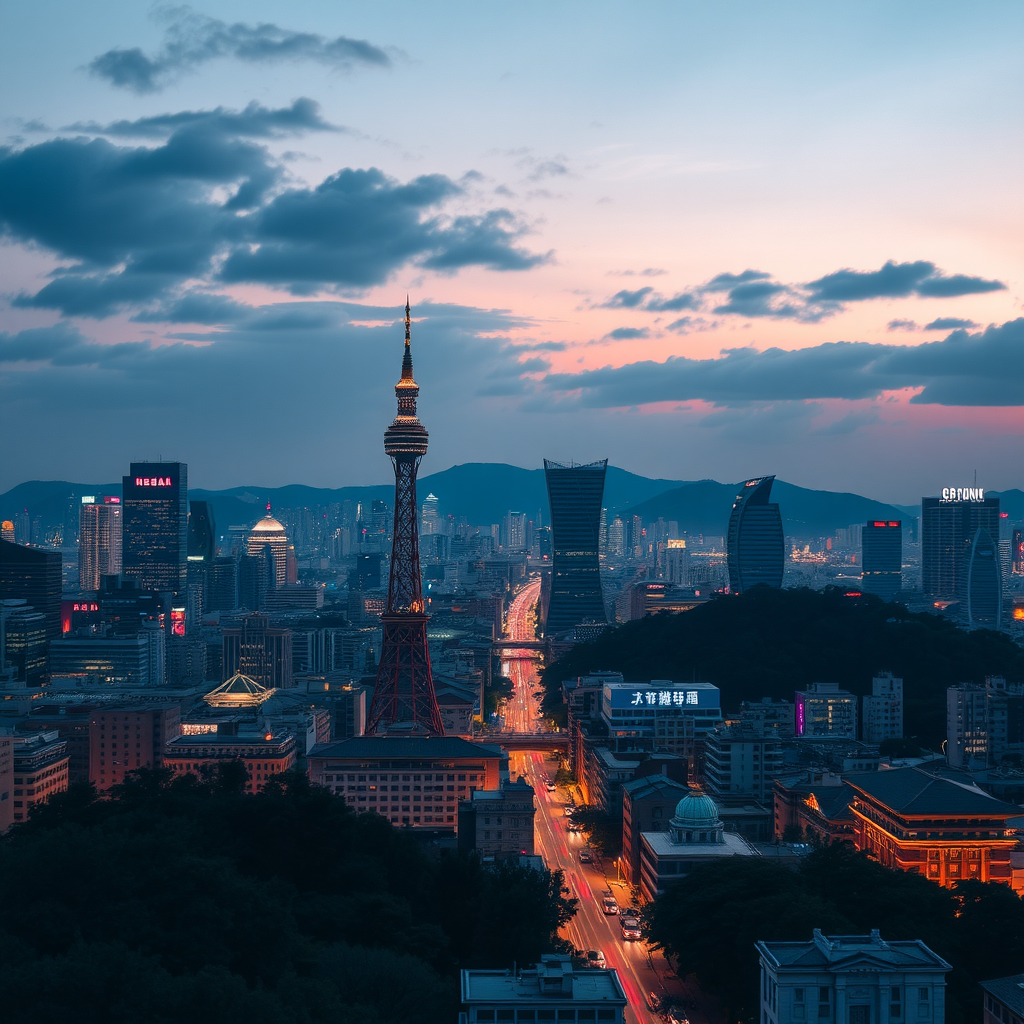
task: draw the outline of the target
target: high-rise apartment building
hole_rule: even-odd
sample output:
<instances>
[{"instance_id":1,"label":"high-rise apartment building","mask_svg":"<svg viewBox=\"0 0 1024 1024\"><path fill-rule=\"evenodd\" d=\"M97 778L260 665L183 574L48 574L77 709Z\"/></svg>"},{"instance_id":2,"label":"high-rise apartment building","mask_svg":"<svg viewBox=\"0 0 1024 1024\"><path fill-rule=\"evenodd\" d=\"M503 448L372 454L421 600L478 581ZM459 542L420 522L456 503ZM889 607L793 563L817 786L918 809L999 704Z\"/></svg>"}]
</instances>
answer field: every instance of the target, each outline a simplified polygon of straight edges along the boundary
<instances>
[{"instance_id":1,"label":"high-rise apartment building","mask_svg":"<svg viewBox=\"0 0 1024 1024\"><path fill-rule=\"evenodd\" d=\"M946 754L948 763L953 767L996 766L1007 756L1019 761L1024 752L1024 684L1008 684L1003 677L986 677L984 685L962 684L947 689L947 731Z\"/></svg>"},{"instance_id":2,"label":"high-rise apartment building","mask_svg":"<svg viewBox=\"0 0 1024 1024\"><path fill-rule=\"evenodd\" d=\"M728 527L727 553L730 588L734 593L742 593L759 584L781 588L784 571L785 545L781 515L778 504L769 501L775 476L749 480L743 483L733 503Z\"/></svg>"},{"instance_id":3,"label":"high-rise apartment building","mask_svg":"<svg viewBox=\"0 0 1024 1024\"><path fill-rule=\"evenodd\" d=\"M1018 529L1013 529L1011 536L1011 573L1019 575L1024 575L1024 530Z\"/></svg>"},{"instance_id":4,"label":"high-rise apartment building","mask_svg":"<svg viewBox=\"0 0 1024 1024\"><path fill-rule=\"evenodd\" d=\"M0 676L13 674L14 679L28 687L38 687L43 685L47 664L46 617L21 599L0 600Z\"/></svg>"},{"instance_id":5,"label":"high-rise apartment building","mask_svg":"<svg viewBox=\"0 0 1024 1024\"><path fill-rule=\"evenodd\" d=\"M999 628L1002 617L1002 576L997 547L992 535L986 528L979 528L971 540L968 557L966 590L968 623L971 628L979 627Z\"/></svg>"},{"instance_id":6,"label":"high-rise apartment building","mask_svg":"<svg viewBox=\"0 0 1024 1024\"><path fill-rule=\"evenodd\" d=\"M21 546L4 540L0 540L0 600L21 599L46 617L46 636L48 641L59 638L62 634L61 619L62 563L60 553Z\"/></svg>"},{"instance_id":7,"label":"high-rise apartment building","mask_svg":"<svg viewBox=\"0 0 1024 1024\"><path fill-rule=\"evenodd\" d=\"M137 583L139 589L160 592L185 593L187 573L187 466L183 463L131 463L129 475L122 478L123 529L122 559L124 575Z\"/></svg>"},{"instance_id":8,"label":"high-rise apartment building","mask_svg":"<svg viewBox=\"0 0 1024 1024\"><path fill-rule=\"evenodd\" d=\"M421 532L425 536L441 533L441 522L439 512L439 500L433 493L429 493L422 503L421 510Z\"/></svg>"},{"instance_id":9,"label":"high-rise apartment building","mask_svg":"<svg viewBox=\"0 0 1024 1024\"><path fill-rule=\"evenodd\" d=\"M684 587L689 585L689 555L685 539L674 539L670 538L666 540L665 559L665 580L671 584Z\"/></svg>"},{"instance_id":10,"label":"high-rise apartment building","mask_svg":"<svg viewBox=\"0 0 1024 1024\"><path fill-rule=\"evenodd\" d=\"M857 711L858 697L841 689L834 683L811 683L806 690L795 692L795 733L797 737L857 739Z\"/></svg>"},{"instance_id":11,"label":"high-rise apartment building","mask_svg":"<svg viewBox=\"0 0 1024 1024\"><path fill-rule=\"evenodd\" d=\"M864 525L861 535L862 563L862 588L865 592L873 594L890 601L899 594L902 588L902 523L898 520L872 520Z\"/></svg>"},{"instance_id":12,"label":"high-rise apartment building","mask_svg":"<svg viewBox=\"0 0 1024 1024\"><path fill-rule=\"evenodd\" d=\"M292 634L290 629L270 626L268 616L254 613L247 616L238 627L227 628L222 631L223 655L222 673L227 680L239 672L267 688L292 688L293 682Z\"/></svg>"},{"instance_id":13,"label":"high-rise apartment building","mask_svg":"<svg viewBox=\"0 0 1024 1024\"><path fill-rule=\"evenodd\" d=\"M543 633L550 635L566 631L586 620L601 623L607 622L601 585L599 550L600 521L607 460L584 465L564 465L545 459L544 468L549 500L552 532L552 568Z\"/></svg>"},{"instance_id":14,"label":"high-rise apartment building","mask_svg":"<svg viewBox=\"0 0 1024 1024\"><path fill-rule=\"evenodd\" d=\"M114 496L82 496L79 517L79 588L84 591L99 591L102 575L119 575L122 570L122 511L121 498Z\"/></svg>"},{"instance_id":15,"label":"high-rise apartment building","mask_svg":"<svg viewBox=\"0 0 1024 1024\"><path fill-rule=\"evenodd\" d=\"M882 672L872 680L872 695L863 697L862 712L862 739L867 742L878 743L888 739L903 738L903 680L893 676L891 672Z\"/></svg>"},{"instance_id":16,"label":"high-rise apartment building","mask_svg":"<svg viewBox=\"0 0 1024 1024\"><path fill-rule=\"evenodd\" d=\"M187 552L188 561L201 561L208 564L214 559L216 551L216 529L212 503L205 501L189 501Z\"/></svg>"},{"instance_id":17,"label":"high-rise apartment building","mask_svg":"<svg viewBox=\"0 0 1024 1024\"><path fill-rule=\"evenodd\" d=\"M526 540L527 518L524 512L508 511L505 516L502 531L502 540L506 549L515 551L526 550Z\"/></svg>"},{"instance_id":18,"label":"high-rise apartment building","mask_svg":"<svg viewBox=\"0 0 1024 1024\"><path fill-rule=\"evenodd\" d=\"M979 529L985 529L993 539L999 537L1000 502L998 498L986 498L982 488L946 489L937 497L922 497L921 526L922 590L926 596L947 600L966 600L968 570L972 541Z\"/></svg>"}]
</instances>

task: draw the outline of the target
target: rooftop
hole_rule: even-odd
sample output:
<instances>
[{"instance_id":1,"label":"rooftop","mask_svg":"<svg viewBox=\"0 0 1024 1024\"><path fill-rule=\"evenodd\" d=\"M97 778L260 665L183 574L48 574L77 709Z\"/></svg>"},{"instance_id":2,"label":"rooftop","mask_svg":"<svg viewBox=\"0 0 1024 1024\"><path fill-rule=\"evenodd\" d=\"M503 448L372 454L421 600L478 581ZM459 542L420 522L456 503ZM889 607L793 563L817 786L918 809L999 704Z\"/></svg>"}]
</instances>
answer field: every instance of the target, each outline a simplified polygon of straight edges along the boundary
<instances>
[{"instance_id":1,"label":"rooftop","mask_svg":"<svg viewBox=\"0 0 1024 1024\"><path fill-rule=\"evenodd\" d=\"M812 940L801 942L758 942L757 947L763 958L778 968L814 969L819 968L852 969L858 965L872 963L884 968L896 968L907 970L949 971L951 966L919 940L884 941L876 929L868 935L825 936L816 928Z\"/></svg>"},{"instance_id":2,"label":"rooftop","mask_svg":"<svg viewBox=\"0 0 1024 1024\"><path fill-rule=\"evenodd\" d=\"M462 970L461 975L462 1003L520 1004L525 1003L593 1003L624 1007L626 998L616 971L608 969L574 969L569 956L549 954L542 957L542 962L531 969L525 969L515 974L507 970Z\"/></svg>"},{"instance_id":3,"label":"rooftop","mask_svg":"<svg viewBox=\"0 0 1024 1024\"><path fill-rule=\"evenodd\" d=\"M1024 973L1013 976L981 982L980 987L988 993L1000 1001L1018 1016L1024 1016Z\"/></svg>"},{"instance_id":4,"label":"rooftop","mask_svg":"<svg viewBox=\"0 0 1024 1024\"><path fill-rule=\"evenodd\" d=\"M622 789L635 799L658 795L667 797L671 794L687 792L687 786L659 774L657 775L645 776L623 783Z\"/></svg>"},{"instance_id":5,"label":"rooftop","mask_svg":"<svg viewBox=\"0 0 1024 1024\"><path fill-rule=\"evenodd\" d=\"M917 768L902 768L847 776L846 781L851 787L885 805L900 815L962 815L1009 818L1022 816L1021 808L992 797L976 786L937 777Z\"/></svg>"},{"instance_id":6,"label":"rooftop","mask_svg":"<svg viewBox=\"0 0 1024 1024\"><path fill-rule=\"evenodd\" d=\"M406 757L419 759L440 757L453 758L499 758L504 756L499 746L472 742L457 737L423 736L408 736L367 737L363 736L332 743L317 744L309 753L310 757L371 759L376 758L401 758Z\"/></svg>"},{"instance_id":7,"label":"rooftop","mask_svg":"<svg viewBox=\"0 0 1024 1024\"><path fill-rule=\"evenodd\" d=\"M677 844L672 841L671 832L641 832L642 839L659 859L680 858L686 859L701 858L715 859L732 856L754 856L756 851L739 835L731 832L723 832L723 842L694 842Z\"/></svg>"}]
</instances>

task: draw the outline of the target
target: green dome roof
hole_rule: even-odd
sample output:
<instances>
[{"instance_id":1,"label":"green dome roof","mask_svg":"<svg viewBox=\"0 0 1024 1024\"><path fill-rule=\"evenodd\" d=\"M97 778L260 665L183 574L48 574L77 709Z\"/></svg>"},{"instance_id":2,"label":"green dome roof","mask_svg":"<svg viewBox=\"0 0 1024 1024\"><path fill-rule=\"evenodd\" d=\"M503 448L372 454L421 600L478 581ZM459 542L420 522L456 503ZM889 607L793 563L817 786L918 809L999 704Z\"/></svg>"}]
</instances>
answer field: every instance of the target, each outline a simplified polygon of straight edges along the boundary
<instances>
[{"instance_id":1,"label":"green dome roof","mask_svg":"<svg viewBox=\"0 0 1024 1024\"><path fill-rule=\"evenodd\" d=\"M691 789L689 793L678 802L672 824L677 827L694 830L720 828L721 824L718 808L714 800L699 789Z\"/></svg>"}]
</instances>

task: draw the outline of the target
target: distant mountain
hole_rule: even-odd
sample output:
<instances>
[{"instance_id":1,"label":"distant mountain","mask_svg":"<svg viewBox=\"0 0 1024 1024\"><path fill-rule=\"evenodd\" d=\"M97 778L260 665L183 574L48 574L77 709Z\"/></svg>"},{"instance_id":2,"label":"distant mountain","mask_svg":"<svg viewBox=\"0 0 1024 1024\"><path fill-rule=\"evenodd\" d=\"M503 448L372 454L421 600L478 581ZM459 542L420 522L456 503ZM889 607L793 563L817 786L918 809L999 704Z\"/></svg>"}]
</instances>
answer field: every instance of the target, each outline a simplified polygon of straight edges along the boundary
<instances>
[{"instance_id":1,"label":"distant mountain","mask_svg":"<svg viewBox=\"0 0 1024 1024\"><path fill-rule=\"evenodd\" d=\"M772 489L772 500L780 505L786 536L797 538L811 538L833 535L836 530L873 519L908 519L906 510L854 494L812 490L776 480ZM626 515L640 515L646 522L662 518L666 521L677 521L680 530L688 533L721 536L726 535L732 503L739 489L739 484L723 484L708 479L674 488L627 510Z\"/></svg>"},{"instance_id":2,"label":"distant mountain","mask_svg":"<svg viewBox=\"0 0 1024 1024\"><path fill-rule=\"evenodd\" d=\"M466 517L474 525L498 524L508 510L521 511L533 518L540 509L545 523L548 519L546 486L542 469L526 469L505 464L468 463L420 478L418 488L420 501L429 493L437 495L442 513ZM738 485L706 480L689 482L647 478L610 465L607 472L604 503L611 516L617 511L625 517L637 514L648 520L676 521L688 534L724 535ZM859 495L807 489L782 481L775 481L772 498L780 503L786 534L794 538L826 536L841 528L873 518L915 519L919 513L918 507L888 505ZM234 525L250 525L261 516L268 500L274 508L295 508L352 501L393 500L393 483L333 489L296 484L277 488L239 487L223 490L189 489L190 499L212 501L219 533ZM23 483L0 495L0 518L12 519L25 508L46 526L62 523L70 506L77 505L82 495L121 495L121 483L85 484L63 481L34 481ZM986 492L1001 498L1002 508L1013 522L1024 520L1024 490L1014 489L1003 492Z\"/></svg>"}]
</instances>

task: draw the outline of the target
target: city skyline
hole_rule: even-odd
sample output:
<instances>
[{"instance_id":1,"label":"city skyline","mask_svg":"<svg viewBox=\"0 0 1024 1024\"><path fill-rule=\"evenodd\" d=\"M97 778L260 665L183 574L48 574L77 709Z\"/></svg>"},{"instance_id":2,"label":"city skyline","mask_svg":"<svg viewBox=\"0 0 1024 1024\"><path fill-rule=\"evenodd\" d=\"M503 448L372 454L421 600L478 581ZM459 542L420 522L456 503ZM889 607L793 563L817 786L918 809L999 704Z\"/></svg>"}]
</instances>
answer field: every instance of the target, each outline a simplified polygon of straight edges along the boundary
<instances>
[{"instance_id":1,"label":"city skyline","mask_svg":"<svg viewBox=\"0 0 1024 1024\"><path fill-rule=\"evenodd\" d=\"M4 429L20 436L1 473L0 490L28 479L113 479L124 463L162 455L187 461L203 486L378 483L386 478L373 435L386 410L387 355L406 289L412 290L428 416L439 438L423 472L480 460L539 466L542 456L583 463L602 458L653 478L741 480L768 472L810 486L907 503L951 480L1002 491L1019 485L1022 353L1019 169L1012 102L1021 13L1010 5L821 11L794 5L779 13L663 7L632 23L609 7L524 13L510 29L498 8L454 27L411 7L357 8L220 3L154 11L111 3L91 15L56 1L9 12L4 80L7 148L0 157L6 298L0 313ZM65 443L87 421L112 440L103 454ZM270 393L274 424L251 445L253 400Z\"/></svg>"}]
</instances>

